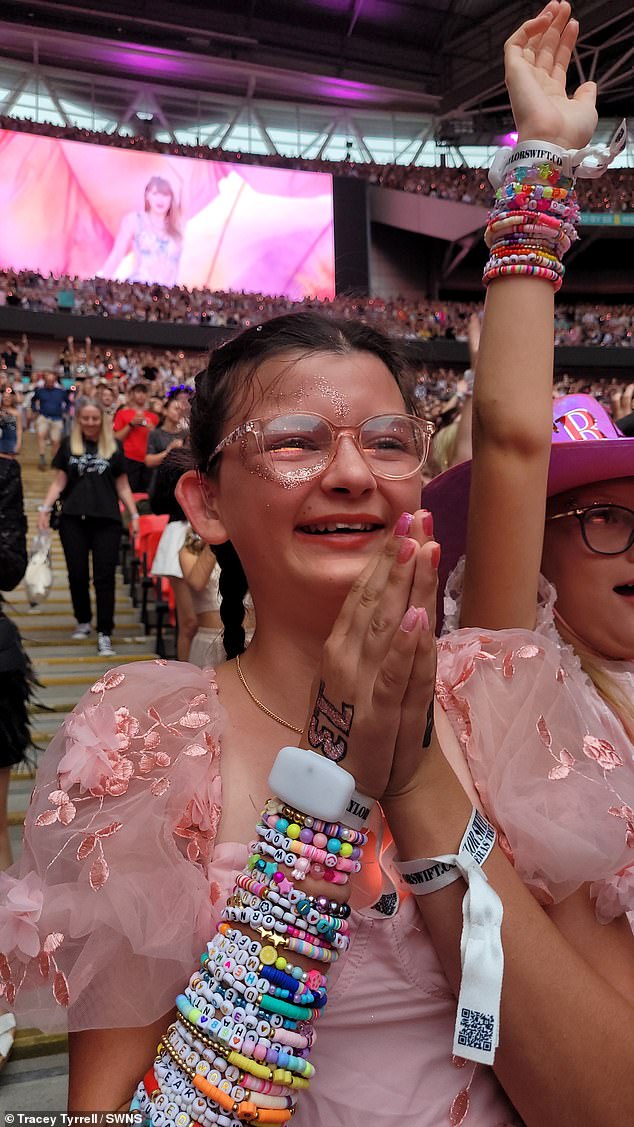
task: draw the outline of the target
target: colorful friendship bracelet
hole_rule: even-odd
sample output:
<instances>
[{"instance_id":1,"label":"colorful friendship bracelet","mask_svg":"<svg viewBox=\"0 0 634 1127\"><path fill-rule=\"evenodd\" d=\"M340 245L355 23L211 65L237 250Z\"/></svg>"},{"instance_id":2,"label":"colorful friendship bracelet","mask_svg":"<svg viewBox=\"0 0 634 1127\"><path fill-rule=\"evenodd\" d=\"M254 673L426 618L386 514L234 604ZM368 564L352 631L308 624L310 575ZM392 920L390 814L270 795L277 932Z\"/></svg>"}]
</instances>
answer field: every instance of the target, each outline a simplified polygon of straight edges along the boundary
<instances>
[{"instance_id":1,"label":"colorful friendship bracelet","mask_svg":"<svg viewBox=\"0 0 634 1127\"><path fill-rule=\"evenodd\" d=\"M226 1074L235 1066L227 1066L226 1061L219 1057L214 1060L215 1067L205 1059L198 1059L194 1071L203 1076L211 1083L225 1091L236 1100L244 1099L245 1087L244 1081L248 1074L240 1073L229 1078ZM175 1048L179 1050L179 1040L196 1053L205 1053L205 1046L194 1030L181 1024L180 1028L175 1024L169 1027L167 1034ZM287 1090L281 1086L275 1086L280 1090L276 1092L257 1093L252 1099L257 1106L282 1108L294 1106L294 1097L288 1095ZM221 1061L225 1066L224 1074L217 1066ZM155 1065L155 1072L161 1071ZM178 1087L173 1090L178 1093ZM188 1056L185 1062L189 1063Z\"/></svg>"},{"instance_id":2,"label":"colorful friendship bracelet","mask_svg":"<svg viewBox=\"0 0 634 1127\"><path fill-rule=\"evenodd\" d=\"M314 1041L313 1024L327 1002L326 978L314 965L310 970L290 963L284 952L295 953L318 965L334 962L349 943L349 907L325 896L306 895L294 885L308 874L342 885L361 867L362 846L368 841L366 834L338 823L321 821L273 799L267 805L259 821L246 870L236 878L233 893L223 912L223 918L183 992L176 999L177 1017L159 1043L154 1067L137 1087L134 1102L153 1127L227 1127L240 1123L286 1123L293 1114L298 1091L308 1086L315 1069L307 1057ZM246 924L262 942L240 929L239 924Z\"/></svg>"},{"instance_id":3,"label":"colorful friendship bracelet","mask_svg":"<svg viewBox=\"0 0 634 1127\"><path fill-rule=\"evenodd\" d=\"M540 278L549 282L558 291L566 271L561 259L577 237L575 225L579 217L573 180L564 176L546 160L537 164L515 167L508 171L502 184L498 189L485 234L485 241L491 252L483 273L484 285L499 277L520 275Z\"/></svg>"}]
</instances>

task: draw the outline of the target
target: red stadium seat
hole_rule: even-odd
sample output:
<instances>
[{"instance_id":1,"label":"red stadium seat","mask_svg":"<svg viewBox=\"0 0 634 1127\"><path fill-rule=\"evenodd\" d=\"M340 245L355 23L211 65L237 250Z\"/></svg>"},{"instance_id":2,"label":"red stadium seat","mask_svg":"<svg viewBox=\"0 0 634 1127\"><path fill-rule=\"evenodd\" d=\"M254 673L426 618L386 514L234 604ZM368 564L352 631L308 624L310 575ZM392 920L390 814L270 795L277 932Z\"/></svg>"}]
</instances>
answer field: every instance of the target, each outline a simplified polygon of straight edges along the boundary
<instances>
[{"instance_id":1,"label":"red stadium seat","mask_svg":"<svg viewBox=\"0 0 634 1127\"><path fill-rule=\"evenodd\" d=\"M143 573L146 574L150 572L160 539L169 519L167 514L156 515L149 514L140 516L138 534L134 541L134 545L136 553L142 561Z\"/></svg>"}]
</instances>

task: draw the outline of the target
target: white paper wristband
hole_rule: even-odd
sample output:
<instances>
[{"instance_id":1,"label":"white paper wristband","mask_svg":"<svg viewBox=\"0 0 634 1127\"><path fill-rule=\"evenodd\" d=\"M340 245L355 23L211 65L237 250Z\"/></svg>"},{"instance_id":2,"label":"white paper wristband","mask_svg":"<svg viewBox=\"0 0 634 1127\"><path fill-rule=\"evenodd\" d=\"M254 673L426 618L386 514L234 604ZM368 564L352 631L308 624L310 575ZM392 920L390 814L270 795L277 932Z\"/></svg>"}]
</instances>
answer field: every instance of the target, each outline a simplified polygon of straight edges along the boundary
<instances>
[{"instance_id":1,"label":"white paper wristband","mask_svg":"<svg viewBox=\"0 0 634 1127\"><path fill-rule=\"evenodd\" d=\"M489 884L481 866L489 855L496 841L496 832L481 813L474 809L459 847L459 853L394 864L409 889L419 896L439 890L463 876L468 885L462 904L463 922L461 941L461 957L462 973L452 1051L457 1056L487 1064L493 1063L499 1039L499 1016L504 963L501 936L503 908L500 898Z\"/></svg>"}]
</instances>

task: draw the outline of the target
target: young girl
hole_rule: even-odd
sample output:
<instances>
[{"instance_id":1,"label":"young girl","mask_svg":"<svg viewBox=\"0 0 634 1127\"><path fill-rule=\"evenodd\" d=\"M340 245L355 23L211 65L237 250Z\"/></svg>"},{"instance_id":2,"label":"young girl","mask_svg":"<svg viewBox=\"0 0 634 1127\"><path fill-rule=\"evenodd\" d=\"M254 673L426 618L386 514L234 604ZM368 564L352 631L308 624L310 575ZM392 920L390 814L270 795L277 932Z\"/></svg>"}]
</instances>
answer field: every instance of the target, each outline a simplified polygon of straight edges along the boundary
<instances>
[{"instance_id":1,"label":"young girl","mask_svg":"<svg viewBox=\"0 0 634 1127\"><path fill-rule=\"evenodd\" d=\"M173 999L189 978L248 856L254 821L270 793L268 777L282 742L309 743L333 722L341 735L335 751L369 799L380 798L401 859L435 858L457 853L472 806L433 737L426 715L434 677L432 632L437 552L425 513L415 512L431 430L415 417L412 389L395 344L368 327L299 314L250 329L217 351L199 382L191 426L198 471L183 478L180 494L195 529L210 544L225 544L226 610L233 620L230 650L240 646L247 579L258 628L239 672L229 660L213 679L189 666L150 662L101 677L49 749L36 787L19 876L4 878L8 906L0 920L3 978L25 1021L71 1026L70 1105L75 1111L127 1106L139 1082L154 1125L194 1121L175 1099L200 1097L163 1061L187 1041L195 1076L203 1076L211 1048L183 1018L174 1029ZM259 1104L238 1103L242 1122L287 1122L298 1094L298 1124L401 1127L517 1124L598 1127L627 1120L633 1096L628 1038L633 1009L613 982L622 965L611 925L591 941L609 969L599 973L581 950L576 918L548 920L498 846L493 846L483 869L503 904L505 969L500 1043L493 1071L468 1067L451 1052L460 961L464 885L460 879L425 897L378 895L382 879L369 842L362 875L378 890L349 915L341 909L341 890L315 875L315 902L353 943L349 954L337 960L297 959L298 980L320 1001L325 961L329 1001L309 1056L315 1075L289 1090L292 1068L282 1069L283 1082L266 1079L273 1065L231 1064L195 1123L239 1123L227 1109L228 1092L254 1092ZM313 1033L300 1023L284 1034L303 1053ZM263 973L270 955L256 938L255 966ZM268 1062L279 1052L257 1042ZM290 953L283 929L275 945ZM380 836L382 819L372 814L373 831ZM222 1074L222 1052L213 1063Z\"/></svg>"}]
</instances>

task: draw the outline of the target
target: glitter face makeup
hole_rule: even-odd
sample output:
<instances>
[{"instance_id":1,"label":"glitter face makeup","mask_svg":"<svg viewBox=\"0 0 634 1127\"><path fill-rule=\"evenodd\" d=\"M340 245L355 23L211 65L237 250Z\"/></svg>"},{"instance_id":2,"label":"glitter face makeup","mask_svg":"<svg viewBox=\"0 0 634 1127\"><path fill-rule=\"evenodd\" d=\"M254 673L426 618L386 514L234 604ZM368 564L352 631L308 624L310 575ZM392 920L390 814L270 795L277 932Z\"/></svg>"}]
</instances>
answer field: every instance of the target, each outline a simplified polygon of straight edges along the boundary
<instances>
[{"instance_id":1,"label":"glitter face makeup","mask_svg":"<svg viewBox=\"0 0 634 1127\"><path fill-rule=\"evenodd\" d=\"M334 388L323 376L318 376L315 381L315 387L331 405L333 409L335 417L342 422L349 416L350 410L349 405L339 389Z\"/></svg>"},{"instance_id":2,"label":"glitter face makeup","mask_svg":"<svg viewBox=\"0 0 634 1127\"><path fill-rule=\"evenodd\" d=\"M220 527L212 531L231 542L243 565L260 624L290 616L301 606L301 613L323 619L323 597L330 608L344 598L357 575L393 528L401 512L415 510L420 500L419 455L413 456L408 467L393 465L404 447L411 447L406 434L428 436L424 421L407 416L407 408L397 381L379 358L370 354L354 352L346 354L306 355L295 359L272 357L263 362L248 397L237 397L235 414L227 419L222 436L223 448L209 467L209 485ZM399 475L411 467L411 476L392 476L395 467Z\"/></svg>"}]
</instances>

